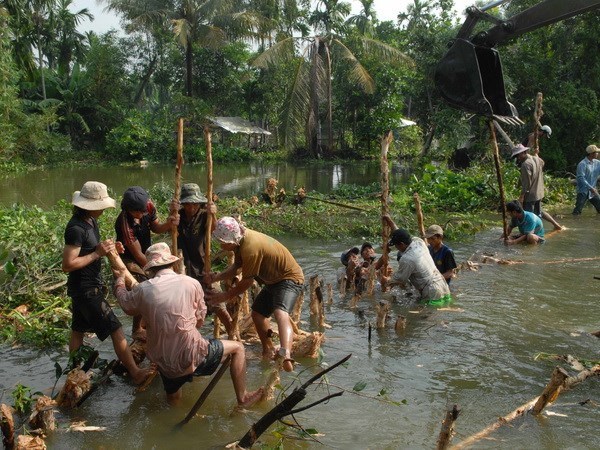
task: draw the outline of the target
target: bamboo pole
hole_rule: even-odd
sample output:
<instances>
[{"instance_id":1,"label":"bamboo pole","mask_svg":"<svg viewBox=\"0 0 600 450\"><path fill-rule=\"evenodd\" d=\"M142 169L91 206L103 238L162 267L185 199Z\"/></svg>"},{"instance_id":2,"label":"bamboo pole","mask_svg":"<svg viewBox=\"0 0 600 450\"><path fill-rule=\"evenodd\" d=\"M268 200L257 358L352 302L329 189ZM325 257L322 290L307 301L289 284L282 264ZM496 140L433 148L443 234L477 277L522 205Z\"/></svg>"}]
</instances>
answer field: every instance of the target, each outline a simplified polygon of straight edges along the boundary
<instances>
[{"instance_id":1,"label":"bamboo pole","mask_svg":"<svg viewBox=\"0 0 600 450\"><path fill-rule=\"evenodd\" d=\"M414 193L413 196L414 201L415 205L417 221L420 235L422 239L425 239L425 231L423 214L420 199L418 193Z\"/></svg>"},{"instance_id":2,"label":"bamboo pole","mask_svg":"<svg viewBox=\"0 0 600 450\"><path fill-rule=\"evenodd\" d=\"M503 220L503 236L506 242L508 238L508 226L506 206L505 194L501 169L498 146L495 131L493 120L490 120L489 122L494 160L499 188L501 205Z\"/></svg>"},{"instance_id":3,"label":"bamboo pole","mask_svg":"<svg viewBox=\"0 0 600 450\"><path fill-rule=\"evenodd\" d=\"M175 180L173 200L174 203L178 204L180 199L181 183L181 170L183 163L183 127L184 119L179 117L178 125L177 156L175 174ZM178 247L177 243L178 237L178 231L177 226L173 226L171 230L171 237L172 241L171 248L172 255L178 256Z\"/></svg>"}]
</instances>

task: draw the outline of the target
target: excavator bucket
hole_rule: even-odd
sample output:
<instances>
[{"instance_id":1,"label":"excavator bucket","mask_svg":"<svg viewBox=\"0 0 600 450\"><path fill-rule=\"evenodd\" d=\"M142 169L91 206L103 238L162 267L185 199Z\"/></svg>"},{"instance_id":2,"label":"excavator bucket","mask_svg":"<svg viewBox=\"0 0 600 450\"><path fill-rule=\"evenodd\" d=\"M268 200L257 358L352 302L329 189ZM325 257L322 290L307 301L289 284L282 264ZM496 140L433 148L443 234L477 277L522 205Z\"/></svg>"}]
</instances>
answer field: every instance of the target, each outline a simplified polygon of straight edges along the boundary
<instances>
[{"instance_id":1,"label":"excavator bucket","mask_svg":"<svg viewBox=\"0 0 600 450\"><path fill-rule=\"evenodd\" d=\"M506 98L502 68L498 52L494 49L475 45L468 40L457 38L450 49L438 64L435 71L435 83L441 94L450 104L460 109L477 114L494 118L503 122L516 125L524 123L518 118L517 110Z\"/></svg>"}]
</instances>

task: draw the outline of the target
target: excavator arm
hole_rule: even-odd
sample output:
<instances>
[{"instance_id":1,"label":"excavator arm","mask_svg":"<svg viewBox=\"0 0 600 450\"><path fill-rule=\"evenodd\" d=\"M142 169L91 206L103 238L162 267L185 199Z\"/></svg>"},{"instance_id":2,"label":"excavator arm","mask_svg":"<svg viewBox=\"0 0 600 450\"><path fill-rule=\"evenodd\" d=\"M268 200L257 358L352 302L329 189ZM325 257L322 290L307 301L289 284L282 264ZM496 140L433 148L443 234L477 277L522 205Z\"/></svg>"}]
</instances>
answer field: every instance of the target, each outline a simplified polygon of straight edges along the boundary
<instances>
[{"instance_id":1,"label":"excavator arm","mask_svg":"<svg viewBox=\"0 0 600 450\"><path fill-rule=\"evenodd\" d=\"M521 124L516 108L507 100L501 62L498 52L494 47L507 41L542 27L600 8L600 0L545 0L506 20L501 20L489 15L485 11L511 0L498 0L481 8L474 6L467 8L467 17L456 37L449 45L449 50L439 62L435 71L435 83L443 98L453 106L469 112L494 118L505 123ZM490 30L471 35L475 26L481 19L495 24Z\"/></svg>"}]
</instances>

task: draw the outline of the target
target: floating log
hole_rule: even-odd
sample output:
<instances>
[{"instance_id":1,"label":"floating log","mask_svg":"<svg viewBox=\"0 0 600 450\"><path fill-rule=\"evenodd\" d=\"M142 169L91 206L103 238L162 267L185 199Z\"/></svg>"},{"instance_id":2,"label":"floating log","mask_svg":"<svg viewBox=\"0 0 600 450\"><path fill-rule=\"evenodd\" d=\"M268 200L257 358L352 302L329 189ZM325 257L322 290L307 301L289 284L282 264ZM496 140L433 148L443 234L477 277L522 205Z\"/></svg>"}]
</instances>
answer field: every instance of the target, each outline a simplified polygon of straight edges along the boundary
<instances>
[{"instance_id":1,"label":"floating log","mask_svg":"<svg viewBox=\"0 0 600 450\"><path fill-rule=\"evenodd\" d=\"M306 390L312 383L348 360L352 356L350 354L338 362L316 374L300 387L295 389L292 393L255 423L239 442L238 445L243 448L250 448L262 434L276 421L286 416L315 406L331 398L342 395L344 391L327 396L303 408L292 410L296 405L305 398L307 394Z\"/></svg>"},{"instance_id":2,"label":"floating log","mask_svg":"<svg viewBox=\"0 0 600 450\"><path fill-rule=\"evenodd\" d=\"M456 404L446 412L445 418L442 423L442 427L439 435L436 448L438 450L444 450L447 448L454 433L454 424L460 413L460 410Z\"/></svg>"},{"instance_id":3,"label":"floating log","mask_svg":"<svg viewBox=\"0 0 600 450\"><path fill-rule=\"evenodd\" d=\"M305 194L305 198L322 202L349 209L361 211L366 212L371 212L370 210L363 208L355 206L332 201L306 195Z\"/></svg>"}]
</instances>

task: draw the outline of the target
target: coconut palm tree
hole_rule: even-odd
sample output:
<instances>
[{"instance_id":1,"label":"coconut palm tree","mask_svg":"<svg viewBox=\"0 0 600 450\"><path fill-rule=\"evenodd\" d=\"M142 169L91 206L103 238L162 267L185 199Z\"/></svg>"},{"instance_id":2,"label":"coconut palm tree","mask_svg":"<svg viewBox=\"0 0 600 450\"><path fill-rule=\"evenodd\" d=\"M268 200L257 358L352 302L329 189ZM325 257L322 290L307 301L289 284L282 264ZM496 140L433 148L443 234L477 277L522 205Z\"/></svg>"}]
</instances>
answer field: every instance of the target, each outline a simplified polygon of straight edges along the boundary
<instances>
[{"instance_id":1,"label":"coconut palm tree","mask_svg":"<svg viewBox=\"0 0 600 450\"><path fill-rule=\"evenodd\" d=\"M321 155L320 132L321 127L320 108L321 104L325 105L328 136L328 150L334 151L332 118L333 114L332 85L332 59L345 63L337 66L346 68L345 76L368 94L373 93L375 88L373 79L345 42L344 38L346 27L345 18L350 14L350 5L339 0L321 0L311 15L309 21L313 27L315 35L307 37L286 37L259 55L253 62L255 66L265 68L277 65L285 61L295 60L296 64L295 76L290 85L287 106L283 112L283 134L287 145L291 145L291 139L296 129L303 127L306 143L310 156L315 157ZM411 60L396 48L366 36L360 36L359 43L364 51L385 61L399 63L411 63Z\"/></svg>"},{"instance_id":2,"label":"coconut palm tree","mask_svg":"<svg viewBox=\"0 0 600 450\"><path fill-rule=\"evenodd\" d=\"M147 26L154 21L164 19L169 20L175 37L184 49L185 67L185 91L188 96L193 96L193 66L194 50L197 45L207 48L216 49L221 48L231 38L247 37L253 35L258 24L258 17L250 11L245 9L245 2L233 0L101 0L108 4L108 8L123 13L127 20Z\"/></svg>"},{"instance_id":3,"label":"coconut palm tree","mask_svg":"<svg viewBox=\"0 0 600 450\"><path fill-rule=\"evenodd\" d=\"M50 25L52 26L54 38L52 48L52 55L48 57L52 59L51 68L55 63L59 73L66 77L70 77L71 65L73 59L83 59L87 48L86 44L87 40L86 35L78 31L77 28L84 20L91 20L95 19L86 7L74 12L71 10L72 0L50 0L55 4L50 14Z\"/></svg>"}]
</instances>

